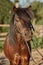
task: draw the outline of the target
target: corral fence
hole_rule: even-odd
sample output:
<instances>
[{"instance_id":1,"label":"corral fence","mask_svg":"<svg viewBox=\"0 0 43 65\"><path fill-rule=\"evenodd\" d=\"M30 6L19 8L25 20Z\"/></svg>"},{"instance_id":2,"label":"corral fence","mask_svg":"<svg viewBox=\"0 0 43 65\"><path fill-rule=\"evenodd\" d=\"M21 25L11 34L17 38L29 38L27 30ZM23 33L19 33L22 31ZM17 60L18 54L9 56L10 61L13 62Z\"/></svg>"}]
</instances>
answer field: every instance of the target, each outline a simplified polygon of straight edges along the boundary
<instances>
[{"instance_id":1,"label":"corral fence","mask_svg":"<svg viewBox=\"0 0 43 65\"><path fill-rule=\"evenodd\" d=\"M5 29L2 33L1 31L0 34L0 51L4 50L3 49L3 47L4 41L8 32L7 30L7 33ZM6 28L6 29L9 28L9 24L0 24L0 28ZM2 29L0 29L0 30L1 30ZM5 32L4 33L4 31L5 31Z\"/></svg>"},{"instance_id":2,"label":"corral fence","mask_svg":"<svg viewBox=\"0 0 43 65\"><path fill-rule=\"evenodd\" d=\"M1 32L0 35L0 41L4 41L6 36L8 32L4 31L6 32ZM0 24L0 27L8 29L6 28L9 28L9 24Z\"/></svg>"}]
</instances>

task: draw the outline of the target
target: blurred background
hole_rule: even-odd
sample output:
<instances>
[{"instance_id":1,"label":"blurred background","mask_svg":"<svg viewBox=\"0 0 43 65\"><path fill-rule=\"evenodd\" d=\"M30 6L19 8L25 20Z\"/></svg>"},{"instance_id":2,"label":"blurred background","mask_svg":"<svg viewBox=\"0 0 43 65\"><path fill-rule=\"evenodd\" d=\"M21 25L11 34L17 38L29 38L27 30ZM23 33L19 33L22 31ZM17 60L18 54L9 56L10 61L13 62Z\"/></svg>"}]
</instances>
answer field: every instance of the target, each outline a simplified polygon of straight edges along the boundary
<instances>
[{"instance_id":1,"label":"blurred background","mask_svg":"<svg viewBox=\"0 0 43 65\"><path fill-rule=\"evenodd\" d=\"M34 48L33 43L34 42L36 44L36 48L43 48L43 0L19 0L19 5L22 7L28 7L30 4L32 6L32 10L33 10L35 16L32 22L32 23L34 27L37 32L38 33L34 33L33 38L33 42L31 40L32 48ZM4 49L3 48L4 41L7 33L9 30L9 25L11 18L12 14L11 10L12 12L12 8L15 2L15 0L0 0L0 50Z\"/></svg>"}]
</instances>

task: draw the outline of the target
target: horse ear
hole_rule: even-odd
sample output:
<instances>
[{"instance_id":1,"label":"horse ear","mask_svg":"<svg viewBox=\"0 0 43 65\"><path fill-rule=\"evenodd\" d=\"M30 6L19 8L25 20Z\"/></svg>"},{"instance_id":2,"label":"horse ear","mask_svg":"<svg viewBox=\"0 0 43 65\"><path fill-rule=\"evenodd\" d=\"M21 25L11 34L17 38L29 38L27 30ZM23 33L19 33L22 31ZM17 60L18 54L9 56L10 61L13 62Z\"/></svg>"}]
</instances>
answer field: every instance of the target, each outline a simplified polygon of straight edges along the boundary
<instances>
[{"instance_id":1,"label":"horse ear","mask_svg":"<svg viewBox=\"0 0 43 65\"><path fill-rule=\"evenodd\" d=\"M17 9L14 5L13 8L13 12L16 12Z\"/></svg>"},{"instance_id":2,"label":"horse ear","mask_svg":"<svg viewBox=\"0 0 43 65\"><path fill-rule=\"evenodd\" d=\"M28 9L32 10L32 7L31 4L28 8Z\"/></svg>"}]
</instances>

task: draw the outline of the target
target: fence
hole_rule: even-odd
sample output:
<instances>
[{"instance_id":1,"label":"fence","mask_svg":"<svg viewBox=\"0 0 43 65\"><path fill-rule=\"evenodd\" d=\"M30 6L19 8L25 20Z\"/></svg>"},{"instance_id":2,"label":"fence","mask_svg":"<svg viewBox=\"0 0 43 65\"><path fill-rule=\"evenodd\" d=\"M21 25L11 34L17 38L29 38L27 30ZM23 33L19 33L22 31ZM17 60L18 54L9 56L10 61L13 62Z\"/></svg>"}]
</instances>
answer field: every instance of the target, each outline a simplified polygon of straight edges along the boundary
<instances>
[{"instance_id":1,"label":"fence","mask_svg":"<svg viewBox=\"0 0 43 65\"><path fill-rule=\"evenodd\" d=\"M3 32L5 33L1 32L0 35L0 41L4 41L5 40L5 36L6 36L8 32ZM9 28L9 24L0 24L0 27L4 27Z\"/></svg>"},{"instance_id":2,"label":"fence","mask_svg":"<svg viewBox=\"0 0 43 65\"><path fill-rule=\"evenodd\" d=\"M34 25L34 27L37 31L37 32L36 36L41 37L39 36L43 36L43 25ZM8 32L3 32L5 33L1 32L0 35L0 41L4 41L6 36ZM0 24L0 27L4 27L9 28L9 24Z\"/></svg>"}]
</instances>

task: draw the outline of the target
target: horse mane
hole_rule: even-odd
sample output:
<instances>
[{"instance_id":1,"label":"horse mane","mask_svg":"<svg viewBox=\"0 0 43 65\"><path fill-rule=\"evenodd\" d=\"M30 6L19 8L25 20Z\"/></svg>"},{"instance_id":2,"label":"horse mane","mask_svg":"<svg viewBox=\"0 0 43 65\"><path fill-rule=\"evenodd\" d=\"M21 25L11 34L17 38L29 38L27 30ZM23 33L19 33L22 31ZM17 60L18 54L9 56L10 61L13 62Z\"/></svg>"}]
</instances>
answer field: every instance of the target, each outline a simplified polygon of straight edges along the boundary
<instances>
[{"instance_id":1,"label":"horse mane","mask_svg":"<svg viewBox=\"0 0 43 65\"><path fill-rule=\"evenodd\" d=\"M10 33L14 32L13 31L14 25L14 20L15 14L13 14L10 24Z\"/></svg>"},{"instance_id":2,"label":"horse mane","mask_svg":"<svg viewBox=\"0 0 43 65\"><path fill-rule=\"evenodd\" d=\"M14 45L14 41L15 42L17 37L14 25L15 13L13 13L12 18L10 23L10 27L9 36L9 41L11 45L13 43Z\"/></svg>"}]
</instances>

